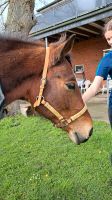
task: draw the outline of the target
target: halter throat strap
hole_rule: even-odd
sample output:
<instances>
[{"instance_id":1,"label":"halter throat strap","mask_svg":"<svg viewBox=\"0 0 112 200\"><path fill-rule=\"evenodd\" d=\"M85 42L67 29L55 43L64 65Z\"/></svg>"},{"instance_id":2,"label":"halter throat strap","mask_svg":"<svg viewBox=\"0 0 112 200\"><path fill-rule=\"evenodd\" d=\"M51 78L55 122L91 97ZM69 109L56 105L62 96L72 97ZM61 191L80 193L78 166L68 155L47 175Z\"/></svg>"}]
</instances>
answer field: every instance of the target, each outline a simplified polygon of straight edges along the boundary
<instances>
[{"instance_id":1,"label":"halter throat strap","mask_svg":"<svg viewBox=\"0 0 112 200\"><path fill-rule=\"evenodd\" d=\"M70 119L66 119L56 110L47 102L43 99L41 102L41 104L42 104L52 113L57 117L59 121L56 125L58 127L62 128L66 126L77 119L78 118L86 112L87 108L86 103L82 110L77 113L69 118Z\"/></svg>"}]
</instances>

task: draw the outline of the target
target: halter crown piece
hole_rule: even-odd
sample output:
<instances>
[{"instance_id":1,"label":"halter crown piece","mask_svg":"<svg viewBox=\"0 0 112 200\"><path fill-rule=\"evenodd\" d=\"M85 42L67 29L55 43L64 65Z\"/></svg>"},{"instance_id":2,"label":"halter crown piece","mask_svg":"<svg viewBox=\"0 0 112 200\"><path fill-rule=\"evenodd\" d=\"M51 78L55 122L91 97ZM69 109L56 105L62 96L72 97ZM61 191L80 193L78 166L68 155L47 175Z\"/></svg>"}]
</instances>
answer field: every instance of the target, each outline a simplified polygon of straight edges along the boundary
<instances>
[{"instance_id":1,"label":"halter crown piece","mask_svg":"<svg viewBox=\"0 0 112 200\"><path fill-rule=\"evenodd\" d=\"M50 48L48 47L46 47L46 53L44 66L41 82L39 94L36 98L36 100L34 104L34 108L41 106L39 105L42 104L51 112L58 118L59 122L59 123L55 125L58 127L64 127L68 125L69 124L74 121L86 112L87 108L87 106L85 105L82 110L77 113L69 118L70 119L65 119L59 112L55 110L56 109L51 106L53 105L51 105L46 101L45 100L43 96L43 93L46 81L47 73L49 62Z\"/></svg>"}]
</instances>

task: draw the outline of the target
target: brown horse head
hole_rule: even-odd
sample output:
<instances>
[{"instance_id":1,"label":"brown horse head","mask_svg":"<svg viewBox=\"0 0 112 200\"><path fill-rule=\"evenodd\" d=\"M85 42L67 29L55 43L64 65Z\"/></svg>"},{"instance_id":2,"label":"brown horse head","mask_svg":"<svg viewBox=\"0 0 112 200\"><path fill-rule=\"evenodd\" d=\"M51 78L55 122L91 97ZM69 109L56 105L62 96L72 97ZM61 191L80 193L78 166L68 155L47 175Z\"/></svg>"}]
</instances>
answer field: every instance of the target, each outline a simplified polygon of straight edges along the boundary
<instances>
[{"instance_id":1,"label":"brown horse head","mask_svg":"<svg viewBox=\"0 0 112 200\"><path fill-rule=\"evenodd\" d=\"M0 42L4 44L4 47L0 46L0 53L2 61L0 65L0 72L1 82L5 96L5 105L17 99L24 99L28 101L33 105L34 105L36 97L39 94L43 69L45 56L45 47L43 43L28 43L20 41L12 40L6 40L2 38ZM43 94L45 101L61 115L65 119L70 119L70 117L75 115L81 111L85 107L78 87L76 81L72 68L70 56L70 51L73 45L73 37L71 37L67 40L60 40L59 42L50 44L50 52L48 70L46 79L46 83L44 87ZM92 121L87 109L83 114L64 126L61 126L67 131L69 136L75 143L79 144L88 140L92 133ZM55 124L59 124L61 123L55 114L52 112L42 104L35 108L42 115L49 119Z\"/></svg>"}]
</instances>

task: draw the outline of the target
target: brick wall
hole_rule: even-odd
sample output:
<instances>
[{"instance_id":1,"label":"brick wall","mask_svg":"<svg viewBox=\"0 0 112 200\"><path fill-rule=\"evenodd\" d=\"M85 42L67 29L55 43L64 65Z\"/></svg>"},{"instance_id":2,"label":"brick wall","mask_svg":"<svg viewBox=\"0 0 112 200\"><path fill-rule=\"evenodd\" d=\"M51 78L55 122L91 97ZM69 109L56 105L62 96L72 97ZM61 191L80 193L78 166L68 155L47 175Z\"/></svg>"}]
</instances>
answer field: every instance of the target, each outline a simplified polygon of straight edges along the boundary
<instances>
[{"instance_id":1,"label":"brick wall","mask_svg":"<svg viewBox=\"0 0 112 200\"><path fill-rule=\"evenodd\" d=\"M75 44L74 45L72 53L72 61L74 65L77 65L84 64L85 73L86 79L88 79L92 81L94 79L95 73L98 63L102 57L103 55L103 51L104 49L108 49L109 47L106 41L103 37L100 36L99 38L96 38L83 41L80 42Z\"/></svg>"}]
</instances>

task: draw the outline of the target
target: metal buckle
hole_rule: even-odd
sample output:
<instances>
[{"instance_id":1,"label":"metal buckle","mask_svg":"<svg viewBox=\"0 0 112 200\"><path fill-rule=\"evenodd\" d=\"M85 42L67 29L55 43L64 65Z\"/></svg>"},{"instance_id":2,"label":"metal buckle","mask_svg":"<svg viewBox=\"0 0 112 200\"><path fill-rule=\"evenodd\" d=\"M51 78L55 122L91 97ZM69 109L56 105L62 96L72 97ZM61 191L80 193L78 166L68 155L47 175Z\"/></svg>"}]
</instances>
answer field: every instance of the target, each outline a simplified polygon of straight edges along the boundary
<instances>
[{"instance_id":1,"label":"metal buckle","mask_svg":"<svg viewBox=\"0 0 112 200\"><path fill-rule=\"evenodd\" d=\"M68 126L69 123L68 123L66 119L63 119L58 123L55 125L59 128L63 128L67 126Z\"/></svg>"},{"instance_id":2,"label":"metal buckle","mask_svg":"<svg viewBox=\"0 0 112 200\"><path fill-rule=\"evenodd\" d=\"M44 82L45 80L45 84L46 84L46 80L48 79L44 78L41 78L41 85L43 80Z\"/></svg>"},{"instance_id":3,"label":"metal buckle","mask_svg":"<svg viewBox=\"0 0 112 200\"><path fill-rule=\"evenodd\" d=\"M41 101L44 100L44 96L41 96ZM39 96L36 96L36 100L38 100Z\"/></svg>"},{"instance_id":4,"label":"metal buckle","mask_svg":"<svg viewBox=\"0 0 112 200\"><path fill-rule=\"evenodd\" d=\"M68 123L66 119L61 121L62 127L64 127L68 126Z\"/></svg>"}]
</instances>

